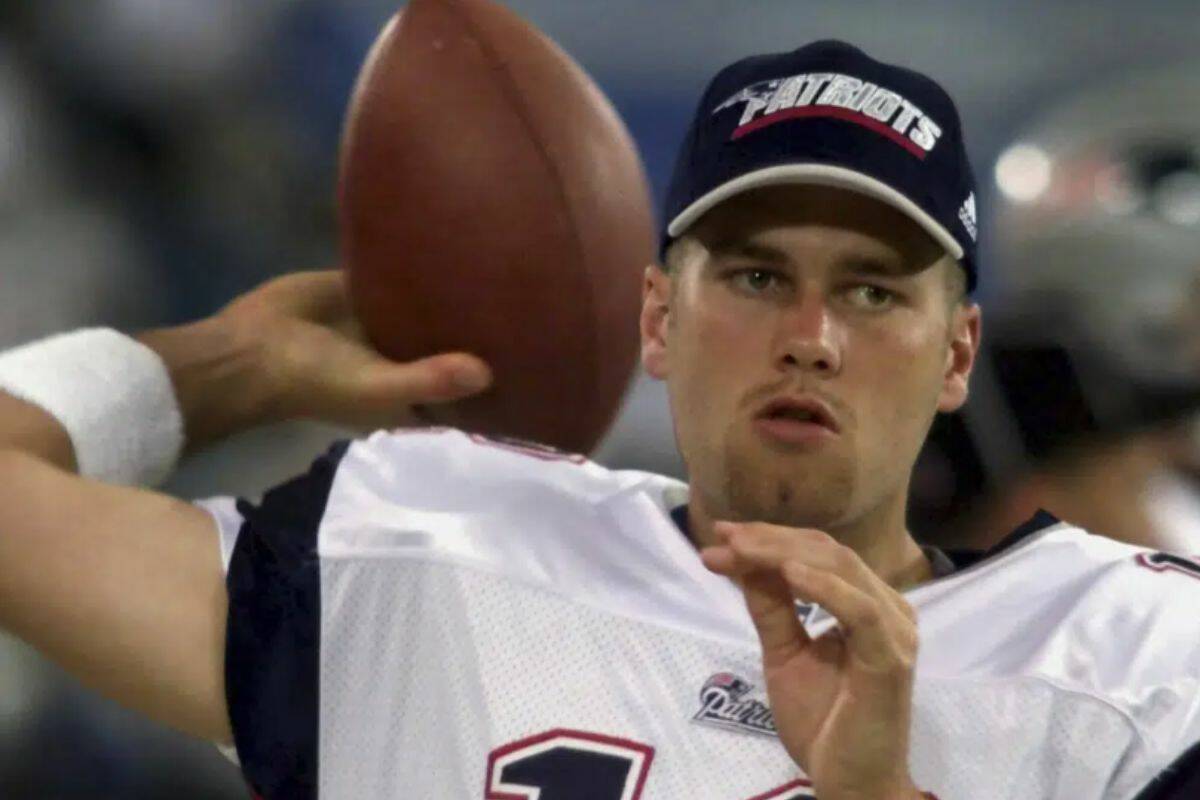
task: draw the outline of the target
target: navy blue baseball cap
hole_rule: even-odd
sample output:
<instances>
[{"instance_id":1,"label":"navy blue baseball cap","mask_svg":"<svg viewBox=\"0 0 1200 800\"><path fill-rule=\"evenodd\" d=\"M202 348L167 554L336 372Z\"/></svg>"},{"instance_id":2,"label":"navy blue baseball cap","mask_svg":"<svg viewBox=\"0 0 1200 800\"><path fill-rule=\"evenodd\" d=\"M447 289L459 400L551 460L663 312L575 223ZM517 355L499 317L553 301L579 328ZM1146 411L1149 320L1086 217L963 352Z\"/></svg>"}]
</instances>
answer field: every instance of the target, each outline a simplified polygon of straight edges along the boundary
<instances>
[{"instance_id":1,"label":"navy blue baseball cap","mask_svg":"<svg viewBox=\"0 0 1200 800\"><path fill-rule=\"evenodd\" d=\"M965 268L969 290L976 286L977 223L974 179L965 151L958 113L949 95L933 80L913 70L879 62L844 41L817 41L790 52L761 55L740 60L719 72L705 91L679 155L666 199L662 251L706 212L730 197L758 187L797 183L827 185L856 191L892 206L912 219Z\"/></svg>"}]
</instances>

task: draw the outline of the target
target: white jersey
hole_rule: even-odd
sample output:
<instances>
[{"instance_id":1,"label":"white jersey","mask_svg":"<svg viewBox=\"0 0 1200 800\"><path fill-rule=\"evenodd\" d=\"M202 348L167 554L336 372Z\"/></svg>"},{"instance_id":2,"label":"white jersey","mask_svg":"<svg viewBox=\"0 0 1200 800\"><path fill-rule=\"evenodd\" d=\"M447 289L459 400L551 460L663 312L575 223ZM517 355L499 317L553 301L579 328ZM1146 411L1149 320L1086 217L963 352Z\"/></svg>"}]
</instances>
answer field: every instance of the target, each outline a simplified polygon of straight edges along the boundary
<instances>
[{"instance_id":1,"label":"white jersey","mask_svg":"<svg viewBox=\"0 0 1200 800\"><path fill-rule=\"evenodd\" d=\"M737 588L705 568L677 521L685 518L686 485L657 475L606 469L585 460L443 430L385 433L335 447L306 474L268 493L258 505L221 498L203 502L218 521L228 573L227 691L236 747L246 778L262 799L486 798L497 800L795 800L812 797L811 785L780 744L765 700L756 635ZM905 593L919 615L919 645L909 766L917 785L944 800L1197 798L1195 744L1200 735L1200 565L1093 536L1043 515L983 557L954 556L958 570ZM805 622L815 635L835 623L818 611Z\"/></svg>"}]
</instances>

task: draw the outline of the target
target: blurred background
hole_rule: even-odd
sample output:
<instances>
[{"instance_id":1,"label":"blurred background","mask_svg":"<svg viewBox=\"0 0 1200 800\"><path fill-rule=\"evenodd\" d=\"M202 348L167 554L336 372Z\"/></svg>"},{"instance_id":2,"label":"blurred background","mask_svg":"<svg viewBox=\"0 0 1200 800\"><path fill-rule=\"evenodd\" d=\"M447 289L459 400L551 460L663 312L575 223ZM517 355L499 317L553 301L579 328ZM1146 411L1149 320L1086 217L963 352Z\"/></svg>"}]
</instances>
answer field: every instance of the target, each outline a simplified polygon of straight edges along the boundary
<instances>
[{"instance_id":1,"label":"blurred background","mask_svg":"<svg viewBox=\"0 0 1200 800\"><path fill-rule=\"evenodd\" d=\"M589 70L623 114L644 154L657 199L661 197L675 150L697 97L712 72L735 58L830 36L852 41L879 58L912 66L940 79L959 103L978 181L984 256L981 288L987 343L966 412L939 420L914 480L911 525L925 540L947 547L987 547L1039 505L1102 533L1185 553L1200 553L1200 496L1196 491L1200 358L1200 63L1193 60L1200 20L1191 1L934 0L837 2L700 0L509 0L509 5L548 33ZM79 325L104 324L131 330L196 319L273 274L337 263L332 190L341 117L355 73L373 37L398 3L369 0L42 0L0 4L0 348ZM18 643L0 638L0 796L7 798L246 798L236 769L207 745L169 733L91 695ZM303 466L339 431L317 425L291 424L250 433L192 459L168 487L186 498L225 493L253 495ZM598 461L681 475L661 388L639 377Z\"/></svg>"}]
</instances>

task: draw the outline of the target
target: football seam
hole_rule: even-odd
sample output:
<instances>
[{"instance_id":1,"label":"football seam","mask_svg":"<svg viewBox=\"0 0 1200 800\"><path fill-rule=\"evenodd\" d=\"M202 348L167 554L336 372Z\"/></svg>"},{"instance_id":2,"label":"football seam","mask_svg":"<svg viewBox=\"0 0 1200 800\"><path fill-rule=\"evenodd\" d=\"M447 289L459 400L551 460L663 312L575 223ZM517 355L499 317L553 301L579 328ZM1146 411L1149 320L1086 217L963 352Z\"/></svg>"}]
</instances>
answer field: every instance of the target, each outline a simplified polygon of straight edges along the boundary
<instances>
[{"instance_id":1,"label":"football seam","mask_svg":"<svg viewBox=\"0 0 1200 800\"><path fill-rule=\"evenodd\" d=\"M578 264L584 264L583 247L579 235L578 220L565 188L563 177L553 159L549 157L547 145L538 134L515 80L498 53L475 25L470 13L463 8L460 0L450 0L447 4L460 19L498 75L500 89L509 98L511 106L553 179L554 191L559 197L570 223L570 236ZM595 304L592 295L592 276L588 270L586 283L587 288L586 315L594 332L598 329ZM598 375L599 343L589 336L588 361L589 375ZM600 412L595 410L588 424L596 426Z\"/></svg>"}]
</instances>

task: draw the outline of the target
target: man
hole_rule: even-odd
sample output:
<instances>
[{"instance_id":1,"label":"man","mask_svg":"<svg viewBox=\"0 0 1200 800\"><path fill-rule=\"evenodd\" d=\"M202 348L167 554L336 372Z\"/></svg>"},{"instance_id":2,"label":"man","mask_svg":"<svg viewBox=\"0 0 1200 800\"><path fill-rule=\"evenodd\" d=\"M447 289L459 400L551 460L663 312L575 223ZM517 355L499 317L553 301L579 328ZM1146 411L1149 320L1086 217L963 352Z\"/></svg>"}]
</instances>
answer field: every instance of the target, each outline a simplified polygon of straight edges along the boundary
<instances>
[{"instance_id":1,"label":"man","mask_svg":"<svg viewBox=\"0 0 1200 800\"><path fill-rule=\"evenodd\" d=\"M181 729L234 746L248 780L261 797L675 798L889 800L903 798L1182 797L1196 790L1193 743L1200 739L1200 646L1186 598L1200 599L1200 565L1123 546L1039 516L989 555L922 550L904 528L908 474L935 413L961 406L978 343L980 310L964 298L975 277L973 191L952 102L934 82L834 41L743 61L719 73L705 94L681 154L668 204L664 265L647 269L641 323L643 365L666 383L691 486L644 473L610 472L581 458L441 429L386 432L334 447L304 475L269 492L258 505L222 498L194 505L72 476L77 462L85 474L149 481L170 464L181 423L191 447L262 420L304 415L387 427L405 420L397 406L451 400L482 388L487 368L459 353L395 367L360 345L336 274L291 275L240 299L210 320L142 336L149 351L115 334L78 334L3 356L0 384L27 401L0 396L0 621L104 692Z\"/></svg>"}]
</instances>

